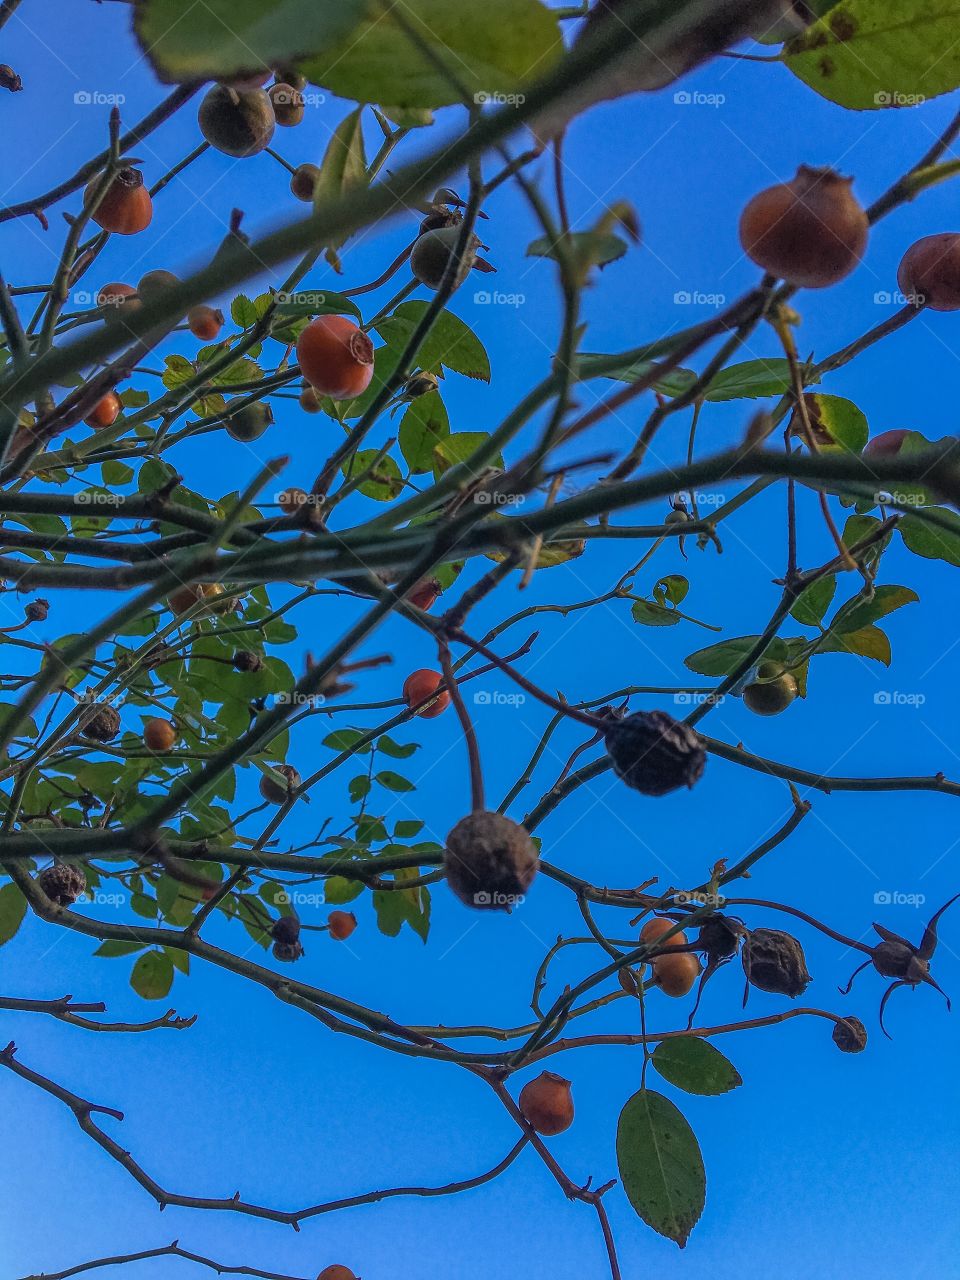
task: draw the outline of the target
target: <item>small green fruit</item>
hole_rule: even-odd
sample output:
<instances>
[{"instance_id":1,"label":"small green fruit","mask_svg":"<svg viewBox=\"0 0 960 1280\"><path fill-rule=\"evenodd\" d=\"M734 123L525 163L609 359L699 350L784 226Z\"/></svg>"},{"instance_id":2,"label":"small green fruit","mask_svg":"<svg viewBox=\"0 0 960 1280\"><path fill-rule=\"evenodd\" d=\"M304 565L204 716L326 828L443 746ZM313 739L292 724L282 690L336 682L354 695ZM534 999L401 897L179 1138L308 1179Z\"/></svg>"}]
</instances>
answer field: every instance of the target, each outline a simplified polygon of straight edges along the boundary
<instances>
[{"instance_id":1,"label":"small green fruit","mask_svg":"<svg viewBox=\"0 0 960 1280\"><path fill-rule=\"evenodd\" d=\"M274 421L273 411L270 405L262 401L258 401L249 404L238 410L227 419L226 430L231 437L239 442L249 443L259 438Z\"/></svg>"},{"instance_id":2,"label":"small green fruit","mask_svg":"<svg viewBox=\"0 0 960 1280\"><path fill-rule=\"evenodd\" d=\"M782 713L797 698L798 690L796 679L788 672L782 671L780 664L773 662L762 662L758 668L757 681L746 686L743 692L743 700L746 706L757 715L770 716Z\"/></svg>"}]
</instances>

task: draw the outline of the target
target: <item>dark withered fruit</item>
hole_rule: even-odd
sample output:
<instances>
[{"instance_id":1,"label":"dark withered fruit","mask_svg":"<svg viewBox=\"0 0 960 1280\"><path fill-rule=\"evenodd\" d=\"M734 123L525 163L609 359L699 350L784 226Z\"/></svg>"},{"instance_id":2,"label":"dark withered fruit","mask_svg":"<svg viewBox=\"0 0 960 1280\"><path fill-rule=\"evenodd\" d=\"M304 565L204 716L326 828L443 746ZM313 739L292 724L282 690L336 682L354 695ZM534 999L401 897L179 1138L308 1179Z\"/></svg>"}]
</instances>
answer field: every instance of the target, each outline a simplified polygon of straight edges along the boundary
<instances>
[{"instance_id":1,"label":"dark withered fruit","mask_svg":"<svg viewBox=\"0 0 960 1280\"><path fill-rule=\"evenodd\" d=\"M56 863L41 872L38 877L39 886L47 897L61 907L69 906L75 903L86 890L86 881L83 871L77 866L70 864Z\"/></svg>"},{"instance_id":2,"label":"dark withered fruit","mask_svg":"<svg viewBox=\"0 0 960 1280\"><path fill-rule=\"evenodd\" d=\"M120 715L114 707L106 703L94 703L82 712L80 718L80 730L85 737L98 742L107 742L112 740L120 729Z\"/></svg>"},{"instance_id":3,"label":"dark withered fruit","mask_svg":"<svg viewBox=\"0 0 960 1280\"><path fill-rule=\"evenodd\" d=\"M867 1032L863 1023L860 1019L851 1016L835 1023L832 1035L832 1039L842 1053L858 1053L865 1049L867 1042Z\"/></svg>"},{"instance_id":4,"label":"dark withered fruit","mask_svg":"<svg viewBox=\"0 0 960 1280\"><path fill-rule=\"evenodd\" d=\"M448 834L442 862L447 881L453 891L466 905L485 910L510 910L525 894L536 874L539 858L537 847L523 827L500 814L487 811L476 811L461 819Z\"/></svg>"},{"instance_id":5,"label":"dark withered fruit","mask_svg":"<svg viewBox=\"0 0 960 1280\"><path fill-rule=\"evenodd\" d=\"M699 736L693 728L662 711L635 713L622 719L612 721L605 731L605 745L615 772L630 787L650 796L661 796L681 787L693 787L703 774L706 756Z\"/></svg>"},{"instance_id":6,"label":"dark withered fruit","mask_svg":"<svg viewBox=\"0 0 960 1280\"><path fill-rule=\"evenodd\" d=\"M784 931L761 928L748 932L741 955L744 970L748 983L762 990L785 995L794 998L802 994L811 980L801 943L795 938Z\"/></svg>"}]
</instances>

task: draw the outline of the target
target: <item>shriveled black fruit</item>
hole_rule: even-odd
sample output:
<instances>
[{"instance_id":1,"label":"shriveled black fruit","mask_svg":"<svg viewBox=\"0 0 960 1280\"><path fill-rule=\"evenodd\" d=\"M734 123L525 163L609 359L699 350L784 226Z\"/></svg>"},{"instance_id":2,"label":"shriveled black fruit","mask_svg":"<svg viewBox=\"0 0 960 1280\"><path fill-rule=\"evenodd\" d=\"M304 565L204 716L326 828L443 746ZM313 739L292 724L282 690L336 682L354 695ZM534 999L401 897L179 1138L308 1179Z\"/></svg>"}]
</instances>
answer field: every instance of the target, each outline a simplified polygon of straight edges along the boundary
<instances>
[{"instance_id":1,"label":"shriveled black fruit","mask_svg":"<svg viewBox=\"0 0 960 1280\"><path fill-rule=\"evenodd\" d=\"M83 871L77 866L70 864L57 863L42 871L37 878L37 883L47 897L61 907L71 906L86 890L86 881Z\"/></svg>"},{"instance_id":2,"label":"shriveled black fruit","mask_svg":"<svg viewBox=\"0 0 960 1280\"><path fill-rule=\"evenodd\" d=\"M252 651L240 650L234 654L232 662L235 669L242 672L253 673L259 671L263 668L263 660L260 655Z\"/></svg>"},{"instance_id":3,"label":"shriveled black fruit","mask_svg":"<svg viewBox=\"0 0 960 1280\"><path fill-rule=\"evenodd\" d=\"M277 941L272 948L272 954L274 958L281 962L290 963L294 962L303 956L304 950L299 941L288 943Z\"/></svg>"},{"instance_id":4,"label":"shriveled black fruit","mask_svg":"<svg viewBox=\"0 0 960 1280\"><path fill-rule=\"evenodd\" d=\"M612 721L605 732L605 745L612 761L615 773L630 787L648 795L661 796L683 786L691 788L703 774L706 756L699 736L694 729L663 711L635 713L625 718Z\"/></svg>"},{"instance_id":5,"label":"shriveled black fruit","mask_svg":"<svg viewBox=\"0 0 960 1280\"><path fill-rule=\"evenodd\" d=\"M279 917L274 923L271 929L271 936L275 942L288 945L298 942L301 928L299 917L293 914Z\"/></svg>"},{"instance_id":6,"label":"shriveled black fruit","mask_svg":"<svg viewBox=\"0 0 960 1280\"><path fill-rule=\"evenodd\" d=\"M215 85L205 96L199 108L198 121L203 136L215 149L234 157L248 157L263 151L269 144L274 134L276 121L269 96L260 88L247 93L222 85Z\"/></svg>"},{"instance_id":7,"label":"shriveled black fruit","mask_svg":"<svg viewBox=\"0 0 960 1280\"><path fill-rule=\"evenodd\" d=\"M485 810L471 813L457 823L447 836L443 864L447 881L453 891L466 905L485 910L509 910L526 893L538 870L539 856L536 846L524 827L499 814Z\"/></svg>"},{"instance_id":8,"label":"shriveled black fruit","mask_svg":"<svg viewBox=\"0 0 960 1280\"><path fill-rule=\"evenodd\" d=\"M711 961L725 959L733 956L737 951L745 928L737 921L718 913L707 918L700 928L696 943L697 948L703 950Z\"/></svg>"},{"instance_id":9,"label":"shriveled black fruit","mask_svg":"<svg viewBox=\"0 0 960 1280\"><path fill-rule=\"evenodd\" d=\"M454 257L460 234L460 226L450 226L428 231L419 237L415 243L410 258L411 270L417 279L431 289L438 290L444 282L448 268L453 274L453 289L457 288L467 277L474 263L480 242L478 237L471 235L458 262Z\"/></svg>"},{"instance_id":10,"label":"shriveled black fruit","mask_svg":"<svg viewBox=\"0 0 960 1280\"><path fill-rule=\"evenodd\" d=\"M868 1038L866 1028L860 1019L850 1016L834 1024L832 1039L842 1053L858 1053L865 1049Z\"/></svg>"},{"instance_id":11,"label":"shriveled black fruit","mask_svg":"<svg viewBox=\"0 0 960 1280\"><path fill-rule=\"evenodd\" d=\"M235 412L227 419L226 430L233 439L246 443L251 442L259 438L275 420L271 406L263 401L256 401L246 405Z\"/></svg>"},{"instance_id":12,"label":"shriveled black fruit","mask_svg":"<svg viewBox=\"0 0 960 1280\"><path fill-rule=\"evenodd\" d=\"M80 731L86 737L97 742L107 742L113 740L120 728L120 715L114 707L106 703L94 703L82 712L80 718Z\"/></svg>"},{"instance_id":13,"label":"shriveled black fruit","mask_svg":"<svg viewBox=\"0 0 960 1280\"><path fill-rule=\"evenodd\" d=\"M748 983L762 990L785 995L794 998L802 994L811 980L801 944L796 938L783 931L761 928L748 932L741 955L743 967Z\"/></svg>"}]
</instances>

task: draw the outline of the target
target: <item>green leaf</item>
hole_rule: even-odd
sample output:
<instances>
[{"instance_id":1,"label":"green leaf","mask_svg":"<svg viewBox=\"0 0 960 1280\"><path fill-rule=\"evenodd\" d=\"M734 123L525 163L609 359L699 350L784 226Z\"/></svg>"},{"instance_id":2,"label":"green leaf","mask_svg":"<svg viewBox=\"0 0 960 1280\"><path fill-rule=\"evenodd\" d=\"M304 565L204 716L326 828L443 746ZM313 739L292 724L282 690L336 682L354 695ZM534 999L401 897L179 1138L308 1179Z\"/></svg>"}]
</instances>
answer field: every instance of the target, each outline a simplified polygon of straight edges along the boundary
<instances>
[{"instance_id":1,"label":"green leaf","mask_svg":"<svg viewBox=\"0 0 960 1280\"><path fill-rule=\"evenodd\" d=\"M379 772L375 775L377 782L388 789L395 792L408 792L416 789L415 785L407 779L393 771L388 770Z\"/></svg>"},{"instance_id":2,"label":"green leaf","mask_svg":"<svg viewBox=\"0 0 960 1280\"><path fill-rule=\"evenodd\" d=\"M759 635L751 635L727 640L697 651L685 659L685 665L695 673L707 676L723 676L734 670L743 661L759 639ZM766 650L765 657L771 660L784 660L788 653L785 642L776 637Z\"/></svg>"},{"instance_id":3,"label":"green leaf","mask_svg":"<svg viewBox=\"0 0 960 1280\"><path fill-rule=\"evenodd\" d=\"M144 944L108 939L101 944L93 953L93 955L109 958L118 958L137 953L144 949Z\"/></svg>"},{"instance_id":4,"label":"green leaf","mask_svg":"<svg viewBox=\"0 0 960 1280\"><path fill-rule=\"evenodd\" d=\"M441 366L470 377L489 382L491 374L489 359L481 342L467 325L450 311L444 309L433 321L419 350L417 358L422 368L430 370ZM392 346L402 349L431 304L425 300L412 300L400 304L389 319L377 326L378 333Z\"/></svg>"},{"instance_id":5,"label":"green leaf","mask_svg":"<svg viewBox=\"0 0 960 1280\"><path fill-rule=\"evenodd\" d=\"M818 626L831 602L837 587L836 575L831 574L817 580L804 590L790 610L791 616L800 623L810 626Z\"/></svg>"},{"instance_id":6,"label":"green leaf","mask_svg":"<svg viewBox=\"0 0 960 1280\"><path fill-rule=\"evenodd\" d=\"M345 728L333 732L323 739L323 745L337 752L354 751L359 741L365 736L363 732L357 729ZM371 750L370 743L359 749L359 754L365 754Z\"/></svg>"},{"instance_id":7,"label":"green leaf","mask_svg":"<svg viewBox=\"0 0 960 1280\"><path fill-rule=\"evenodd\" d=\"M444 438L450 434L448 414L439 393L431 392L419 397L408 406L401 419L398 432L398 441L401 452L412 474L426 473L432 469L434 448Z\"/></svg>"},{"instance_id":8,"label":"green leaf","mask_svg":"<svg viewBox=\"0 0 960 1280\"><path fill-rule=\"evenodd\" d=\"M342 470L345 477L349 478L364 472L375 463L372 471L357 487L357 492L378 501L392 501L403 489L403 480L397 463L387 455L377 459L378 451L373 449L359 451L343 463Z\"/></svg>"},{"instance_id":9,"label":"green leaf","mask_svg":"<svg viewBox=\"0 0 960 1280\"><path fill-rule=\"evenodd\" d=\"M652 1065L668 1082L689 1093L704 1095L716 1095L725 1093L741 1085L743 1080L731 1062L708 1041L700 1037L691 1036L660 1041L652 1056Z\"/></svg>"},{"instance_id":10,"label":"green leaf","mask_svg":"<svg viewBox=\"0 0 960 1280\"><path fill-rule=\"evenodd\" d=\"M684 1247L691 1231L701 1216L705 1201L706 1180L702 1158L696 1138L683 1116L673 1103L659 1093L641 1089L628 1100L620 1115L617 1136L617 1156L621 1182L634 1210L654 1230Z\"/></svg>"},{"instance_id":11,"label":"green leaf","mask_svg":"<svg viewBox=\"0 0 960 1280\"><path fill-rule=\"evenodd\" d=\"M231 305L231 316L234 322L242 329L252 326L258 318L255 305L246 295L240 294L233 301Z\"/></svg>"},{"instance_id":12,"label":"green leaf","mask_svg":"<svg viewBox=\"0 0 960 1280\"><path fill-rule=\"evenodd\" d=\"M575 261L582 270L593 266L602 267L626 255L628 246L622 238L614 234L592 231L573 232L570 237L572 254ZM526 256L559 259L560 251L557 242L547 237L541 237L530 243L526 251Z\"/></svg>"},{"instance_id":13,"label":"green leaf","mask_svg":"<svg viewBox=\"0 0 960 1280\"><path fill-rule=\"evenodd\" d=\"M957 0L844 0L784 46L782 56L788 68L825 98L854 110L907 107L950 91L960 85L960 46L957 42Z\"/></svg>"},{"instance_id":14,"label":"green leaf","mask_svg":"<svg viewBox=\"0 0 960 1280\"><path fill-rule=\"evenodd\" d=\"M26 899L20 889L14 883L9 883L0 888L0 946L11 940L19 929L25 916L27 907Z\"/></svg>"},{"instance_id":15,"label":"green leaf","mask_svg":"<svg viewBox=\"0 0 960 1280\"><path fill-rule=\"evenodd\" d=\"M885 633L873 625L852 632L828 636L821 648L821 652L847 652L876 660L889 667L891 660L891 650L889 640Z\"/></svg>"},{"instance_id":16,"label":"green leaf","mask_svg":"<svg viewBox=\"0 0 960 1280\"><path fill-rule=\"evenodd\" d=\"M367 166L362 128L362 105L342 119L335 129L325 152L314 188L313 201L314 209L334 202L349 192L367 184ZM327 258L339 271L339 264L334 252L348 237L342 235L326 239Z\"/></svg>"},{"instance_id":17,"label":"green leaf","mask_svg":"<svg viewBox=\"0 0 960 1280\"><path fill-rule=\"evenodd\" d=\"M668 600L675 605L681 603L689 592L689 582L685 576L677 574L670 574L658 580L653 589L654 598L661 604Z\"/></svg>"},{"instance_id":18,"label":"green leaf","mask_svg":"<svg viewBox=\"0 0 960 1280\"><path fill-rule=\"evenodd\" d=\"M904 515L897 526L905 546L916 555L929 559L939 559L960 568L960 516L947 508L931 508L926 514L935 516L938 523L934 524L916 515Z\"/></svg>"},{"instance_id":19,"label":"green leaf","mask_svg":"<svg viewBox=\"0 0 960 1280\"><path fill-rule=\"evenodd\" d=\"M393 18L390 9L377 9L369 18L356 24L344 40L324 44L321 52L300 65L310 79L341 96L363 102L387 102L398 108L430 108L460 102L462 89L471 95L509 93L528 77L545 73L561 54L562 43L556 18L537 0L485 0L482 5L451 4L448 0L405 0L404 24L412 26L431 51L426 57Z\"/></svg>"},{"instance_id":20,"label":"green leaf","mask_svg":"<svg viewBox=\"0 0 960 1280\"><path fill-rule=\"evenodd\" d=\"M752 399L779 396L789 390L792 385L789 364L784 358L762 358L748 361L729 366L721 370L711 382L705 398L710 401L727 401L742 398Z\"/></svg>"},{"instance_id":21,"label":"green leaf","mask_svg":"<svg viewBox=\"0 0 960 1280\"><path fill-rule=\"evenodd\" d=\"M919 597L912 589L900 586L884 585L875 588L871 599L857 597L843 605L837 612L829 625L832 631L843 634L858 631L907 604L918 601Z\"/></svg>"},{"instance_id":22,"label":"green leaf","mask_svg":"<svg viewBox=\"0 0 960 1280\"><path fill-rule=\"evenodd\" d=\"M319 3L315 0L206 0L185 15L183 0L138 0L134 12L134 29L142 50L160 79L166 82L231 78L242 72L254 72L293 62L304 55L332 45L354 29L368 6L364 0L339 0L335 3Z\"/></svg>"},{"instance_id":23,"label":"green leaf","mask_svg":"<svg viewBox=\"0 0 960 1280\"><path fill-rule=\"evenodd\" d=\"M489 436L484 432L458 432L450 435L438 443L434 449L434 471L439 476L453 466L469 461L480 446L488 440ZM488 464L495 467L503 467L502 455L498 455Z\"/></svg>"},{"instance_id":24,"label":"green leaf","mask_svg":"<svg viewBox=\"0 0 960 1280\"><path fill-rule=\"evenodd\" d=\"M813 392L804 395L817 444L823 449L838 448L857 453L861 452L869 437L869 430L866 416L854 403L842 397ZM802 430L795 416L793 429L794 433L802 438Z\"/></svg>"},{"instance_id":25,"label":"green leaf","mask_svg":"<svg viewBox=\"0 0 960 1280\"><path fill-rule=\"evenodd\" d=\"M343 905L357 898L362 892L365 886L361 881L350 880L340 876L330 876L325 883L325 902L332 905Z\"/></svg>"},{"instance_id":26,"label":"green leaf","mask_svg":"<svg viewBox=\"0 0 960 1280\"><path fill-rule=\"evenodd\" d=\"M377 749L388 757L396 759L406 759L413 755L419 748L420 744L416 743L398 744L386 735L382 735L377 742Z\"/></svg>"},{"instance_id":27,"label":"green leaf","mask_svg":"<svg viewBox=\"0 0 960 1280\"><path fill-rule=\"evenodd\" d=\"M168 995L172 985L174 973L173 965L168 955L163 951L150 950L138 959L132 971L130 981L132 987L143 999L152 1000L163 999Z\"/></svg>"},{"instance_id":28,"label":"green leaf","mask_svg":"<svg viewBox=\"0 0 960 1280\"><path fill-rule=\"evenodd\" d=\"M421 831L425 824L419 820L401 820L396 823L393 834L395 839L402 839L413 838Z\"/></svg>"},{"instance_id":29,"label":"green leaf","mask_svg":"<svg viewBox=\"0 0 960 1280\"><path fill-rule=\"evenodd\" d=\"M642 625L653 626L670 626L675 625L681 620L677 612L652 601L644 600L636 600L632 606L631 613L634 620Z\"/></svg>"},{"instance_id":30,"label":"green leaf","mask_svg":"<svg viewBox=\"0 0 960 1280\"><path fill-rule=\"evenodd\" d=\"M358 321L362 320L362 314L358 306L349 298L339 293L328 290L301 290L296 292L279 295L283 299L276 304L276 317L287 319L292 316L297 317L310 317L329 314L352 314Z\"/></svg>"}]
</instances>

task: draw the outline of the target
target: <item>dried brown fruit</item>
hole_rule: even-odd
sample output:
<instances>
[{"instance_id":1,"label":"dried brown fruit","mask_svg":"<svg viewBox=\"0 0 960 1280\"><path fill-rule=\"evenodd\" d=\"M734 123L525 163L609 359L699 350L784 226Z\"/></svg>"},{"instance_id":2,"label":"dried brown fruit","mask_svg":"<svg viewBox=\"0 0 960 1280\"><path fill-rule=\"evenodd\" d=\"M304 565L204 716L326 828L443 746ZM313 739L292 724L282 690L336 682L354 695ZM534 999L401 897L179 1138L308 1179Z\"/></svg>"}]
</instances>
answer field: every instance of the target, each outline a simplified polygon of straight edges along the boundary
<instances>
[{"instance_id":1,"label":"dried brown fruit","mask_svg":"<svg viewBox=\"0 0 960 1280\"><path fill-rule=\"evenodd\" d=\"M248 157L263 151L269 144L274 134L276 121L270 98L262 89L242 92L224 85L215 85L205 96L199 108L198 121L203 136L215 149L234 157Z\"/></svg>"},{"instance_id":2,"label":"dried brown fruit","mask_svg":"<svg viewBox=\"0 0 960 1280\"><path fill-rule=\"evenodd\" d=\"M232 664L236 670L248 673L254 673L261 670L264 664L262 657L258 654L252 651L241 650L236 652L233 657Z\"/></svg>"},{"instance_id":3,"label":"dried brown fruit","mask_svg":"<svg viewBox=\"0 0 960 1280\"><path fill-rule=\"evenodd\" d=\"M286 945L290 945L299 941L301 925L299 919L296 915L290 914L278 918L274 923L271 929L271 936L274 941Z\"/></svg>"},{"instance_id":4,"label":"dried brown fruit","mask_svg":"<svg viewBox=\"0 0 960 1280\"><path fill-rule=\"evenodd\" d=\"M525 896L537 872L539 857L536 845L523 827L500 814L484 810L474 812L461 819L448 834L444 851L443 864L448 884L464 904L483 910L509 910Z\"/></svg>"},{"instance_id":5,"label":"dried brown fruit","mask_svg":"<svg viewBox=\"0 0 960 1280\"><path fill-rule=\"evenodd\" d=\"M648 795L661 796L683 786L692 787L703 774L706 756L700 738L694 729L663 711L635 713L622 719L613 720L605 732L605 744L612 761L615 773L630 787Z\"/></svg>"},{"instance_id":6,"label":"dried brown fruit","mask_svg":"<svg viewBox=\"0 0 960 1280\"><path fill-rule=\"evenodd\" d=\"M480 242L478 237L471 235L458 261L454 258L460 234L460 226L448 226L425 232L415 242L410 259L410 267L415 277L432 290L438 290L444 282L448 270L452 277L454 290L460 286L470 273L475 261Z\"/></svg>"},{"instance_id":7,"label":"dried brown fruit","mask_svg":"<svg viewBox=\"0 0 960 1280\"><path fill-rule=\"evenodd\" d=\"M38 598L25 604L24 612L25 618L29 621L34 622L46 620L49 612L49 601L44 598Z\"/></svg>"},{"instance_id":8,"label":"dried brown fruit","mask_svg":"<svg viewBox=\"0 0 960 1280\"><path fill-rule=\"evenodd\" d=\"M295 767L287 764L279 764L272 766L275 772L283 776L286 780L286 786L283 787L266 774L262 774L259 785L259 791L264 800L276 804L283 804L288 800L290 792L297 789L302 783L301 776Z\"/></svg>"},{"instance_id":9,"label":"dried brown fruit","mask_svg":"<svg viewBox=\"0 0 960 1280\"><path fill-rule=\"evenodd\" d=\"M852 1016L839 1021L834 1024L832 1039L842 1053L858 1053L865 1049L868 1037L866 1029L862 1021Z\"/></svg>"},{"instance_id":10,"label":"dried brown fruit","mask_svg":"<svg viewBox=\"0 0 960 1280\"><path fill-rule=\"evenodd\" d=\"M40 872L36 882L47 897L61 907L67 907L76 902L86 890L86 879L81 868L72 864L56 863Z\"/></svg>"},{"instance_id":11,"label":"dried brown fruit","mask_svg":"<svg viewBox=\"0 0 960 1280\"><path fill-rule=\"evenodd\" d=\"M903 294L917 306L924 305L935 311L947 312L960 309L960 233L942 233L921 238L906 251L898 269L898 284Z\"/></svg>"},{"instance_id":12,"label":"dried brown fruit","mask_svg":"<svg viewBox=\"0 0 960 1280\"><path fill-rule=\"evenodd\" d=\"M760 928L747 932L741 956L744 972L748 983L762 990L785 995L794 998L802 994L811 980L802 947L798 940L784 931Z\"/></svg>"},{"instance_id":13,"label":"dried brown fruit","mask_svg":"<svg viewBox=\"0 0 960 1280\"><path fill-rule=\"evenodd\" d=\"M112 740L119 730L121 721L118 711L108 703L93 703L81 712L79 723L81 733L89 739L100 742L107 742Z\"/></svg>"}]
</instances>

